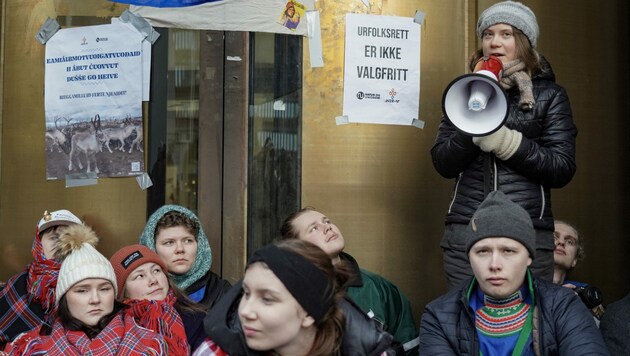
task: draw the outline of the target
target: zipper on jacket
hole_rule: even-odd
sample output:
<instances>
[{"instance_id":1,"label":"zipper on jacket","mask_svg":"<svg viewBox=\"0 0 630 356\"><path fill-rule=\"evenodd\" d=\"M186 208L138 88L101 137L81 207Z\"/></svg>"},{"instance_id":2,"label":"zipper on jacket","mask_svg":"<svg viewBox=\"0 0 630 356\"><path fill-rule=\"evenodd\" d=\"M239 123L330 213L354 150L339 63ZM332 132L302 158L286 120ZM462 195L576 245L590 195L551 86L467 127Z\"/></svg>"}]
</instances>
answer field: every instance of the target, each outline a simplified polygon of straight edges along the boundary
<instances>
[{"instance_id":1,"label":"zipper on jacket","mask_svg":"<svg viewBox=\"0 0 630 356\"><path fill-rule=\"evenodd\" d=\"M498 190L498 170L496 162L496 158L493 156L492 156L493 174L493 190L496 191Z\"/></svg>"},{"instance_id":2,"label":"zipper on jacket","mask_svg":"<svg viewBox=\"0 0 630 356\"><path fill-rule=\"evenodd\" d=\"M483 193L484 199L492 192L498 190L498 171L496 161L496 159L493 154L489 153L484 153L483 172Z\"/></svg>"},{"instance_id":3,"label":"zipper on jacket","mask_svg":"<svg viewBox=\"0 0 630 356\"><path fill-rule=\"evenodd\" d=\"M540 213L539 220L542 220L544 215L544 211L546 202L544 191L544 188L541 184L540 186L541 198L542 204Z\"/></svg>"},{"instance_id":4,"label":"zipper on jacket","mask_svg":"<svg viewBox=\"0 0 630 356\"><path fill-rule=\"evenodd\" d=\"M458 177L456 183L453 194L453 196L448 208L448 214L450 214L453 205L458 193L458 187L461 180L461 178L463 174L463 172L460 172Z\"/></svg>"}]
</instances>

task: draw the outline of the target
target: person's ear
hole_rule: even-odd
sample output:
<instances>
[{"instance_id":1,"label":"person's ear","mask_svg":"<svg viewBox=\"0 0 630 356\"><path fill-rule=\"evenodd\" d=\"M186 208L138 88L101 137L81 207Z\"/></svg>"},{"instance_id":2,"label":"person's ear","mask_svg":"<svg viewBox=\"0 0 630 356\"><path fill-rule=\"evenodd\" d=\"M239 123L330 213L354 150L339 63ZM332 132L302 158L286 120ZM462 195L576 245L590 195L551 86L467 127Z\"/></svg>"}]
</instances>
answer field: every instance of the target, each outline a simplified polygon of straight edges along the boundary
<instances>
[{"instance_id":1,"label":"person's ear","mask_svg":"<svg viewBox=\"0 0 630 356\"><path fill-rule=\"evenodd\" d=\"M571 268L574 268L576 266L577 262L577 258L574 258L573 262L572 260Z\"/></svg>"},{"instance_id":2,"label":"person's ear","mask_svg":"<svg viewBox=\"0 0 630 356\"><path fill-rule=\"evenodd\" d=\"M531 266L532 262L532 260L531 255L528 259L527 267L528 265L528 267Z\"/></svg>"},{"instance_id":3,"label":"person's ear","mask_svg":"<svg viewBox=\"0 0 630 356\"><path fill-rule=\"evenodd\" d=\"M308 315L305 315L302 321L302 327L307 328L315 324L315 322L314 318L307 314Z\"/></svg>"}]
</instances>

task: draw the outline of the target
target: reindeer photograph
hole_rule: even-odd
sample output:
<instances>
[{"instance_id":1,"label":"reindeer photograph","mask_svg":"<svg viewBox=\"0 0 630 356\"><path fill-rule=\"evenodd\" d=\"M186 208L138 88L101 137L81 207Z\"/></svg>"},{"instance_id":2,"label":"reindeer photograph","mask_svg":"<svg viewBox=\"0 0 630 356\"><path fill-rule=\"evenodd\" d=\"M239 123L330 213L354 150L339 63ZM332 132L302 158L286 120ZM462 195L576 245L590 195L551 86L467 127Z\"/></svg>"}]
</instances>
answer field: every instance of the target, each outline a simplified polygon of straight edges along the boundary
<instances>
[{"instance_id":1,"label":"reindeer photograph","mask_svg":"<svg viewBox=\"0 0 630 356\"><path fill-rule=\"evenodd\" d=\"M137 151L143 152L143 142L144 144L143 137L143 130L142 121L138 122L140 123L134 125L134 129L136 133L135 137L131 143L129 151L129 153L131 153L135 145Z\"/></svg>"},{"instance_id":2,"label":"reindeer photograph","mask_svg":"<svg viewBox=\"0 0 630 356\"><path fill-rule=\"evenodd\" d=\"M113 152L110 146L110 142L113 141L118 143L118 151L125 151L125 140L129 138L133 134L135 130L135 126L132 121L130 117L127 117L124 122L117 127L107 128L103 130L104 137L105 141L105 145L109 152L113 154Z\"/></svg>"},{"instance_id":3,"label":"reindeer photograph","mask_svg":"<svg viewBox=\"0 0 630 356\"><path fill-rule=\"evenodd\" d=\"M62 118L60 117L54 120L55 128L48 128L45 133L46 143L46 149L51 151L56 147L59 153L64 152L68 154L69 150L69 146L67 144L72 136L71 131L70 123L72 119L63 118L66 121L66 125L60 128L58 125L58 123Z\"/></svg>"},{"instance_id":4,"label":"reindeer photograph","mask_svg":"<svg viewBox=\"0 0 630 356\"><path fill-rule=\"evenodd\" d=\"M83 118L73 117L56 117L47 119L45 138L46 144L47 180L65 179L67 174L88 173L94 173L99 177L123 177L136 175L144 172L144 164L142 118L139 114L135 117L129 114L122 116L106 118L99 114Z\"/></svg>"},{"instance_id":5,"label":"reindeer photograph","mask_svg":"<svg viewBox=\"0 0 630 356\"><path fill-rule=\"evenodd\" d=\"M87 167L86 173L94 172L98 174L99 170L97 164L96 155L101 149L102 142L105 138L100 126L100 118L97 114L91 121L93 128L87 131L80 131L74 134L71 139L71 149L68 155L69 156L68 171L73 171L73 162L74 160L79 167L79 169L84 169L81 160L77 156L81 154L85 154L85 160ZM92 165L92 170L89 169Z\"/></svg>"}]
</instances>

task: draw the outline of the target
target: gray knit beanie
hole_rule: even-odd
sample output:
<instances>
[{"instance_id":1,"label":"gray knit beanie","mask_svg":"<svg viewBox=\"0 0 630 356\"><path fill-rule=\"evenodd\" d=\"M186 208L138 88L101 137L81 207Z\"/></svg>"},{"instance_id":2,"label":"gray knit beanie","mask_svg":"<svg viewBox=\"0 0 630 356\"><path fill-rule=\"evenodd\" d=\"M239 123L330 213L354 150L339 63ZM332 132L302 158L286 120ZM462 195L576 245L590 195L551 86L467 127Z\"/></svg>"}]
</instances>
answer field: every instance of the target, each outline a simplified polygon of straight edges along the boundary
<instances>
[{"instance_id":1,"label":"gray knit beanie","mask_svg":"<svg viewBox=\"0 0 630 356\"><path fill-rule=\"evenodd\" d=\"M533 48L536 47L539 30L535 14L526 6L519 2L509 1L504 1L491 6L482 12L478 20L476 29L478 37L482 38L484 30L496 24L501 23L509 24L523 32L529 40Z\"/></svg>"},{"instance_id":2,"label":"gray knit beanie","mask_svg":"<svg viewBox=\"0 0 630 356\"><path fill-rule=\"evenodd\" d=\"M468 224L467 231L469 236L466 247L466 253L468 253L474 244L483 239L493 237L506 237L517 241L524 245L532 258L535 256L535 246L536 234L529 214L519 205L510 200L502 191L492 191L480 205Z\"/></svg>"}]
</instances>

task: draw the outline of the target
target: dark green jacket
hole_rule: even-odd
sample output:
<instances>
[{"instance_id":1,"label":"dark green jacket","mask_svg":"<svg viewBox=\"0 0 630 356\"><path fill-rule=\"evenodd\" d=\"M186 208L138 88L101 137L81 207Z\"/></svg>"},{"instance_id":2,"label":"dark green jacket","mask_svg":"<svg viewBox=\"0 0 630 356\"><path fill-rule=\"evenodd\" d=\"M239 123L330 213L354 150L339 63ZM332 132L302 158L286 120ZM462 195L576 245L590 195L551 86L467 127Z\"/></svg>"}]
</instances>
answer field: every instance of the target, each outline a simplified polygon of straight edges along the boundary
<instances>
[{"instance_id":1,"label":"dark green jacket","mask_svg":"<svg viewBox=\"0 0 630 356\"><path fill-rule=\"evenodd\" d=\"M352 299L364 312L383 325L384 330L393 335L396 341L404 345L408 343L406 355L417 355L418 334L413 317L411 306L409 301L396 285L379 275L363 269L359 268L358 264L352 256L346 253L340 253L341 259L349 263L355 273L355 278L351 282L347 292Z\"/></svg>"}]
</instances>

